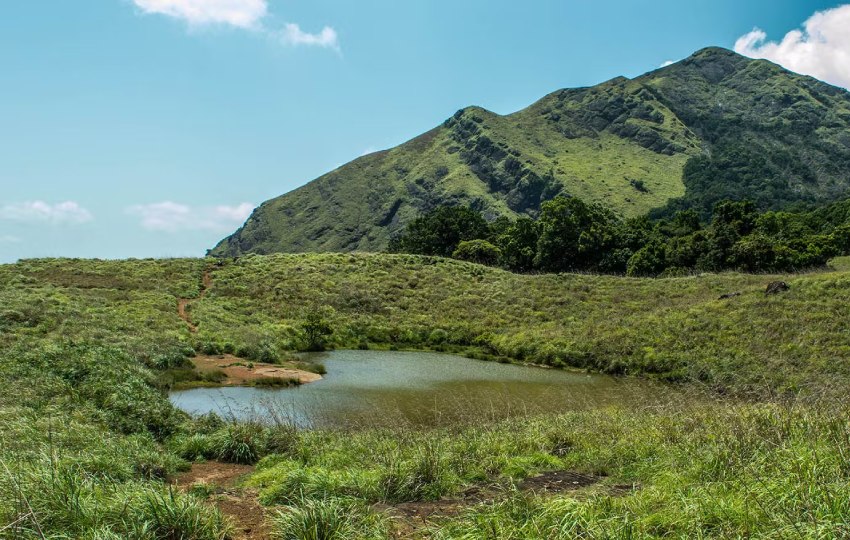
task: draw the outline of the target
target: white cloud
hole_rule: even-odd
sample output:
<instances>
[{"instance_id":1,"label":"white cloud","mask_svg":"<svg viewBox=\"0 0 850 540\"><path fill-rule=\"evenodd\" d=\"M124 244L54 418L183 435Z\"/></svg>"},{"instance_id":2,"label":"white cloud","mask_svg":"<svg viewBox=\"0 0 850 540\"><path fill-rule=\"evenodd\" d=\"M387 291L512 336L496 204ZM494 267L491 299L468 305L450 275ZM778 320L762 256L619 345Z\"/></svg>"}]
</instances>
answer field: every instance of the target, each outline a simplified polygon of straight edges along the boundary
<instances>
[{"instance_id":1,"label":"white cloud","mask_svg":"<svg viewBox=\"0 0 850 540\"><path fill-rule=\"evenodd\" d=\"M199 230L221 232L226 232L242 224L252 212L254 205L250 203L244 203L234 206L222 205L218 206L194 208L190 206L169 201L165 201L157 203L142 205L137 205L127 208L126 213L140 218L142 227L152 231L176 232L190 230Z\"/></svg>"},{"instance_id":2,"label":"white cloud","mask_svg":"<svg viewBox=\"0 0 850 540\"><path fill-rule=\"evenodd\" d=\"M676 62L672 60L668 60L664 62L658 67L662 68L667 67L674 64Z\"/></svg>"},{"instance_id":3,"label":"white cloud","mask_svg":"<svg viewBox=\"0 0 850 540\"><path fill-rule=\"evenodd\" d=\"M315 46L325 48L329 48L338 51L340 50L339 42L337 33L333 28L326 26L318 33L313 34L303 31L298 24L291 23L286 24L281 34L281 39L286 44L294 46Z\"/></svg>"},{"instance_id":4,"label":"white cloud","mask_svg":"<svg viewBox=\"0 0 850 540\"><path fill-rule=\"evenodd\" d=\"M780 43L767 41L767 33L757 28L738 39L735 45L735 51L746 56L771 60L793 71L815 77L829 83L850 89L850 5L844 5L836 8L816 13L804 23L803 30L794 30L787 33Z\"/></svg>"},{"instance_id":5,"label":"white cloud","mask_svg":"<svg viewBox=\"0 0 850 540\"><path fill-rule=\"evenodd\" d=\"M136 6L146 13L159 14L186 21L189 25L198 26L216 24L224 24L246 29L257 28L259 23L267 14L267 0L133 0Z\"/></svg>"},{"instance_id":6,"label":"white cloud","mask_svg":"<svg viewBox=\"0 0 850 540\"><path fill-rule=\"evenodd\" d=\"M50 204L40 200L26 202L7 204L0 208L0 219L23 222L47 222L57 224L80 224L94 220L92 213L74 201L67 201L54 204Z\"/></svg>"},{"instance_id":7,"label":"white cloud","mask_svg":"<svg viewBox=\"0 0 850 540\"><path fill-rule=\"evenodd\" d=\"M0 244L15 244L20 243L23 241L18 237L10 235L0 235Z\"/></svg>"},{"instance_id":8,"label":"white cloud","mask_svg":"<svg viewBox=\"0 0 850 540\"><path fill-rule=\"evenodd\" d=\"M262 22L268 14L268 0L133 0L134 4L145 13L163 15L182 20L191 26L228 25L279 38L282 43L292 46L313 46L340 51L338 35L334 28L326 26L319 32L315 34L303 31L298 24L289 23L279 32L268 29Z\"/></svg>"}]
</instances>

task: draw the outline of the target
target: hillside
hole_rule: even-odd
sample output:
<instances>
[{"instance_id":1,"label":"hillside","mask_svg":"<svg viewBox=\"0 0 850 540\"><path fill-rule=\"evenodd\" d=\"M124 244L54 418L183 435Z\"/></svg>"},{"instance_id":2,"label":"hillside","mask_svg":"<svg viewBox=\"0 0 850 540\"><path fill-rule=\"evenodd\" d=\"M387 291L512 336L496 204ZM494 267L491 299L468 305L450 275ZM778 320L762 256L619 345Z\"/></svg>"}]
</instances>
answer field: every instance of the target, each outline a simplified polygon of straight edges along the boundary
<instances>
[{"instance_id":1,"label":"hillside","mask_svg":"<svg viewBox=\"0 0 850 540\"><path fill-rule=\"evenodd\" d=\"M431 257L379 254L293 254L244 257L235 262L213 263L209 260L130 261L34 260L0 267L0 302L4 306L0 320L0 345L8 348L33 340L96 342L116 346L155 365L168 351L234 349L240 357L275 360L303 347L301 325L309 312L320 308L334 330L330 345L341 348L375 347L444 348L484 358L507 359L618 374L645 374L673 380L695 380L725 388L789 388L850 375L844 325L848 317L847 272L831 272L778 276L727 273L665 279L645 279L584 275L519 275L466 262ZM788 282L792 290L780 296L766 296L765 285L777 278ZM178 298L189 298L186 309L197 331L191 333L177 311ZM210 285L199 298L204 272ZM718 299L727 293L741 293L730 299Z\"/></svg>"},{"instance_id":2,"label":"hillside","mask_svg":"<svg viewBox=\"0 0 850 540\"><path fill-rule=\"evenodd\" d=\"M474 106L460 111L442 125L398 147L358 159L290 193L261 204L241 228L210 251L215 256L276 252L382 250L394 233L415 216L441 205L467 205L483 211L487 217L535 215L543 201L565 194L605 204L623 216L669 213L680 208L695 208L706 216L715 201L725 198L750 198L762 209L780 208L796 203L823 203L848 194L850 162L850 93L808 77L796 75L766 61L751 60L724 49L710 47L678 63L633 79L617 78L594 87L557 91L518 113L502 116Z\"/></svg>"}]
</instances>

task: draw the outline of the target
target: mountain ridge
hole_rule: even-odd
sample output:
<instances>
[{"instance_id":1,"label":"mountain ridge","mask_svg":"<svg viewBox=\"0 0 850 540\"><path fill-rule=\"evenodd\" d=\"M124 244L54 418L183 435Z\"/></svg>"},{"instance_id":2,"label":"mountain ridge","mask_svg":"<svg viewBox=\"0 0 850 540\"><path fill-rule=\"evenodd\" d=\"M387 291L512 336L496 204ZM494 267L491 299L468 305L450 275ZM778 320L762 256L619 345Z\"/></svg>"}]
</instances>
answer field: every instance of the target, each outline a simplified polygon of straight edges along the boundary
<instances>
[{"instance_id":1,"label":"mountain ridge","mask_svg":"<svg viewBox=\"0 0 850 540\"><path fill-rule=\"evenodd\" d=\"M720 198L752 198L761 208L779 208L798 203L828 202L850 191L850 93L762 60L751 60L725 49L710 46L679 62L634 78L616 77L596 86L557 90L516 112L502 116L477 106L464 107L444 123L396 147L363 156L257 208L241 228L209 251L213 256L302 251L372 251L384 249L392 236L413 218L440 205L469 205L489 217L535 215L542 202L562 194L602 203L626 218L644 214L665 215L682 208L695 208L705 215Z\"/></svg>"}]
</instances>

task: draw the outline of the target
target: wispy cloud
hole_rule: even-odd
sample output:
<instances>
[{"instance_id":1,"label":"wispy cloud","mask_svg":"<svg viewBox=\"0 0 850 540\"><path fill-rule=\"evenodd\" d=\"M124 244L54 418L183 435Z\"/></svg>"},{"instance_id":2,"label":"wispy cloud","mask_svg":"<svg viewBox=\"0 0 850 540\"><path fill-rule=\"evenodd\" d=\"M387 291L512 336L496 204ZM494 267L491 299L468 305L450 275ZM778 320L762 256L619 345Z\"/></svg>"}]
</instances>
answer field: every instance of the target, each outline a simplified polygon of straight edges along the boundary
<instances>
[{"instance_id":1,"label":"wispy cloud","mask_svg":"<svg viewBox=\"0 0 850 540\"><path fill-rule=\"evenodd\" d=\"M832 84L850 88L850 4L816 13L805 22L802 30L794 30L787 33L781 42L771 42L764 31L757 28L738 39L735 45L736 52L754 58L768 59L793 71L815 77Z\"/></svg>"},{"instance_id":2,"label":"wispy cloud","mask_svg":"<svg viewBox=\"0 0 850 540\"><path fill-rule=\"evenodd\" d=\"M266 16L268 9L267 0L133 0L136 6L146 13L163 15L182 20L193 26L199 26L215 24L224 24L246 29L257 28L260 21Z\"/></svg>"},{"instance_id":3,"label":"wispy cloud","mask_svg":"<svg viewBox=\"0 0 850 540\"><path fill-rule=\"evenodd\" d=\"M22 242L21 238L11 235L0 235L0 244L17 244Z\"/></svg>"},{"instance_id":4,"label":"wispy cloud","mask_svg":"<svg viewBox=\"0 0 850 540\"><path fill-rule=\"evenodd\" d=\"M243 203L233 206L224 205L203 207L194 207L170 201L164 201L157 203L132 206L126 209L127 214L140 218L140 223L143 228L153 231L176 232L191 230L199 230L221 232L226 232L242 224L252 212L254 205L250 203Z\"/></svg>"},{"instance_id":5,"label":"wispy cloud","mask_svg":"<svg viewBox=\"0 0 850 540\"><path fill-rule=\"evenodd\" d=\"M298 24L290 23L286 24L281 34L282 41L286 44L294 46L315 46L340 51L338 36L337 32L333 28L325 26L319 33L312 33L304 32Z\"/></svg>"},{"instance_id":6,"label":"wispy cloud","mask_svg":"<svg viewBox=\"0 0 850 540\"><path fill-rule=\"evenodd\" d=\"M7 204L0 207L0 219L22 222L42 222L56 224L79 224L92 221L94 218L91 212L74 201L68 201L52 204L40 200Z\"/></svg>"},{"instance_id":7,"label":"wispy cloud","mask_svg":"<svg viewBox=\"0 0 850 540\"><path fill-rule=\"evenodd\" d=\"M662 68L667 67L674 64L676 62L672 60L668 60L664 62L658 67Z\"/></svg>"},{"instance_id":8,"label":"wispy cloud","mask_svg":"<svg viewBox=\"0 0 850 540\"><path fill-rule=\"evenodd\" d=\"M161 15L184 21L192 27L215 25L225 25L268 35L289 46L312 46L340 51L339 37L335 29L327 25L317 33L312 33L302 30L299 24L289 23L280 30L270 28L263 22L268 16L268 0L133 0L134 4L144 13Z\"/></svg>"}]
</instances>

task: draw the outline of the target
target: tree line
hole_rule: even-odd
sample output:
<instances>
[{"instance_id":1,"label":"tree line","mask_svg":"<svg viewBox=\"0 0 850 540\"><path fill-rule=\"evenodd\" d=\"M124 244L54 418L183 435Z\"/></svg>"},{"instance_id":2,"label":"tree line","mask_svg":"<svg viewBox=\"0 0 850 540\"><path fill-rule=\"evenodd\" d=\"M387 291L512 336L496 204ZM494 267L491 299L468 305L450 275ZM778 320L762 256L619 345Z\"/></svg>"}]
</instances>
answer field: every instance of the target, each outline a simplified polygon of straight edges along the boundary
<instances>
[{"instance_id":1,"label":"tree line","mask_svg":"<svg viewBox=\"0 0 850 540\"><path fill-rule=\"evenodd\" d=\"M508 269L517 272L567 272L584 271L635 276L671 276L703 271L787 272L822 266L831 258L850 253L850 199L816 210L758 212L753 202L725 200L715 204L710 220L704 223L695 210L678 211L671 218L654 220L647 216L623 219L598 203L587 203L578 198L560 196L543 204L537 218L523 217L513 220L503 216L489 223L480 212L464 207L441 206L411 221L390 243L390 252L450 257Z\"/></svg>"}]
</instances>

